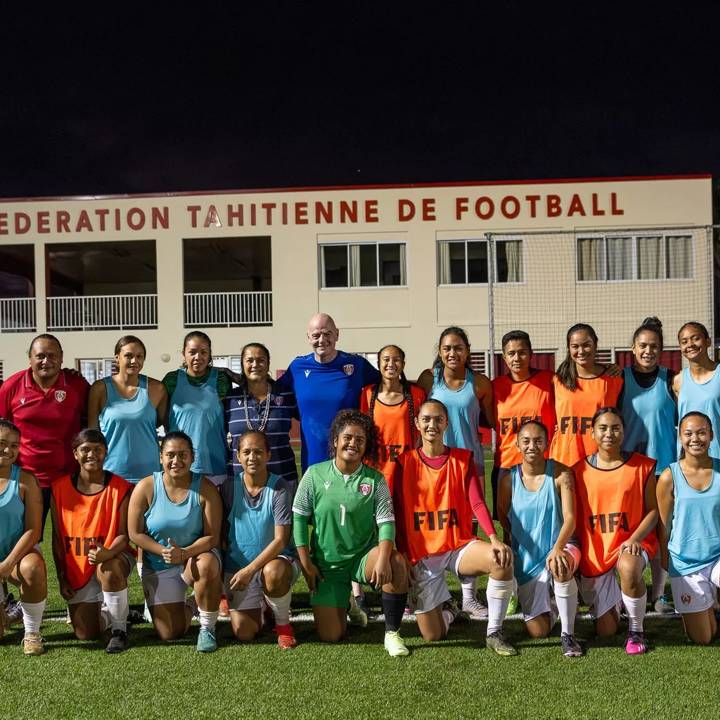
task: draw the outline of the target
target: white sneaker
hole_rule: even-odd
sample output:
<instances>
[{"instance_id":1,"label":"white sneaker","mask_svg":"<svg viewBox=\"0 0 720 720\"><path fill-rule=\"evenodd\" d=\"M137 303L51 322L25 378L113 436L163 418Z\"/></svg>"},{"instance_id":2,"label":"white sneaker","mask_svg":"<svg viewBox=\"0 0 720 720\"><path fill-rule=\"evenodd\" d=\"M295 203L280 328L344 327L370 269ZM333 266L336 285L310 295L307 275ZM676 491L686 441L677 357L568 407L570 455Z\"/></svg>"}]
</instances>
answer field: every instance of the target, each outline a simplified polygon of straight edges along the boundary
<instances>
[{"instance_id":1,"label":"white sneaker","mask_svg":"<svg viewBox=\"0 0 720 720\"><path fill-rule=\"evenodd\" d=\"M386 650L391 657L400 657L409 655L409 650L400 636L398 631L385 631L384 644Z\"/></svg>"},{"instance_id":2,"label":"white sneaker","mask_svg":"<svg viewBox=\"0 0 720 720\"><path fill-rule=\"evenodd\" d=\"M462 611L468 614L471 619L476 620L486 620L488 617L488 608L480 601L475 596L471 599L463 599L462 607Z\"/></svg>"}]
</instances>

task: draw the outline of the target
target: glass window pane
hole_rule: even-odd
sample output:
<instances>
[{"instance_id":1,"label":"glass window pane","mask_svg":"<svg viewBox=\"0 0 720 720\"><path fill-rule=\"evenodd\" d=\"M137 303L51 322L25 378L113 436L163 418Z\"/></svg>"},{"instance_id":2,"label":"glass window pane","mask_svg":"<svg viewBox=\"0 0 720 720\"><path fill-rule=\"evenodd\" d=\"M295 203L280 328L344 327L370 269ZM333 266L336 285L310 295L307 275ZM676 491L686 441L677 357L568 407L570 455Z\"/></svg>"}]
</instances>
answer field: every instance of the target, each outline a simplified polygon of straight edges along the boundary
<instances>
[{"instance_id":1,"label":"glass window pane","mask_svg":"<svg viewBox=\"0 0 720 720\"><path fill-rule=\"evenodd\" d=\"M662 237L658 236L653 236L649 237L637 237L637 255L638 279L661 279L663 276L663 266Z\"/></svg>"},{"instance_id":2,"label":"glass window pane","mask_svg":"<svg viewBox=\"0 0 720 720\"><path fill-rule=\"evenodd\" d=\"M629 280L633 278L632 257L632 238L628 237L606 237L607 249L607 280Z\"/></svg>"},{"instance_id":3,"label":"glass window pane","mask_svg":"<svg viewBox=\"0 0 720 720\"><path fill-rule=\"evenodd\" d=\"M670 279L692 278L692 240L690 236L666 236L667 268L667 277Z\"/></svg>"},{"instance_id":4,"label":"glass window pane","mask_svg":"<svg viewBox=\"0 0 720 720\"><path fill-rule=\"evenodd\" d=\"M468 283L487 283L488 279L487 247L485 241L474 241L467 243L468 253Z\"/></svg>"},{"instance_id":5,"label":"glass window pane","mask_svg":"<svg viewBox=\"0 0 720 720\"><path fill-rule=\"evenodd\" d=\"M577 255L578 281L590 281L605 280L604 246L604 238L578 238L577 245Z\"/></svg>"},{"instance_id":6,"label":"glass window pane","mask_svg":"<svg viewBox=\"0 0 720 720\"><path fill-rule=\"evenodd\" d=\"M449 252L448 263L449 261L449 280L450 284L465 284L466 280L465 265L465 242L449 242L447 245Z\"/></svg>"},{"instance_id":7,"label":"glass window pane","mask_svg":"<svg viewBox=\"0 0 720 720\"><path fill-rule=\"evenodd\" d=\"M329 288L336 287L348 287L348 256L347 246L323 246L322 250L323 254L323 268L324 272L323 287Z\"/></svg>"},{"instance_id":8,"label":"glass window pane","mask_svg":"<svg viewBox=\"0 0 720 720\"><path fill-rule=\"evenodd\" d=\"M380 270L380 285L389 286L405 285L405 244L393 243L391 244L382 244L378 245L378 249Z\"/></svg>"},{"instance_id":9,"label":"glass window pane","mask_svg":"<svg viewBox=\"0 0 720 720\"><path fill-rule=\"evenodd\" d=\"M358 286L369 287L373 287L377 286L377 246L373 244L364 244L356 246L359 250L359 279ZM353 282L354 287L357 284Z\"/></svg>"},{"instance_id":10,"label":"glass window pane","mask_svg":"<svg viewBox=\"0 0 720 720\"><path fill-rule=\"evenodd\" d=\"M523 270L522 241L517 240L507 241L497 241L495 245L497 274L496 279L497 282L523 282Z\"/></svg>"}]
</instances>

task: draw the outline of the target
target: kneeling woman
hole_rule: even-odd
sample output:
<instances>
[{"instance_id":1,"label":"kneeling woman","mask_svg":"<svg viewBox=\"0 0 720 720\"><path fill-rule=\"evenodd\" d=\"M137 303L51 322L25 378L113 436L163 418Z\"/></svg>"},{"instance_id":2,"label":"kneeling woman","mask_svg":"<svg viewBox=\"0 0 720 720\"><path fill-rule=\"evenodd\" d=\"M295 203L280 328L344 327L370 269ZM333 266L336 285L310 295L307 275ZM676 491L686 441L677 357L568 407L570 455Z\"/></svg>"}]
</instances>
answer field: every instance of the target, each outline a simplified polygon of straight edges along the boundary
<instances>
[{"instance_id":1,"label":"kneeling woman","mask_svg":"<svg viewBox=\"0 0 720 720\"><path fill-rule=\"evenodd\" d=\"M20 447L20 430L13 424L0 418L0 581L8 581L19 587L24 628L23 649L25 655L41 655L44 651L40 629L47 596L47 580L45 563L37 547L41 534L43 502L39 486L34 476L24 471L16 463ZM4 611L0 610L0 640L4 631ZM0 607L3 607L2 588L0 584Z\"/></svg>"},{"instance_id":2,"label":"kneeling woman","mask_svg":"<svg viewBox=\"0 0 720 720\"><path fill-rule=\"evenodd\" d=\"M128 544L127 527L128 502L133 485L102 467L107 454L107 442L100 430L88 429L80 432L72 442L73 454L79 465L79 472L59 478L52 486L53 550L61 595L69 604L71 620L76 637L82 640L97 639L110 626L111 636L105 651L118 654L127 649L128 577L135 561Z\"/></svg>"},{"instance_id":3,"label":"kneeling woman","mask_svg":"<svg viewBox=\"0 0 720 720\"><path fill-rule=\"evenodd\" d=\"M713 608L720 583L720 460L709 456L709 449L713 440L713 433L709 416L692 410L681 419L679 431L683 457L663 471L657 484L657 499L660 518L659 527L663 564L669 571L675 607L682 616L686 632L691 641L700 644L710 644L717 632L717 622Z\"/></svg>"},{"instance_id":4,"label":"kneeling woman","mask_svg":"<svg viewBox=\"0 0 720 720\"><path fill-rule=\"evenodd\" d=\"M448 410L442 402L432 399L422 404L416 424L422 438L422 447L401 454L397 461L394 478L395 500L398 511L398 546L413 566L412 603L415 609L418 626L424 639L430 641L444 639L453 620L460 618L451 598L445 579L445 571L473 579L481 573L489 574L487 590L488 604L487 646L502 656L516 655L516 650L505 638L502 628L513 586L512 550L499 540L484 498L472 452L466 449L445 447L443 437L448 425ZM473 513L490 541L480 541L473 531Z\"/></svg>"},{"instance_id":5,"label":"kneeling woman","mask_svg":"<svg viewBox=\"0 0 720 720\"><path fill-rule=\"evenodd\" d=\"M362 463L366 457L374 460L376 443L373 424L369 417L355 410L343 410L337 414L331 426L330 445L333 459L310 466L300 482L293 505L294 535L302 569L310 590L316 628L321 640L328 642L339 642L346 633L346 613L352 580L382 588L382 606L385 617L385 648L391 656L403 656L409 653L399 634L407 597L407 576L404 560L393 548L395 533L395 516L387 483L382 474ZM314 528L310 545L309 524Z\"/></svg>"},{"instance_id":6,"label":"kneeling woman","mask_svg":"<svg viewBox=\"0 0 720 720\"><path fill-rule=\"evenodd\" d=\"M262 431L249 431L239 437L237 455L242 471L221 486L227 529L224 533L226 548L223 560L225 587L229 605L233 633L238 640L245 642L253 640L262 627L262 604L263 596L274 613L279 646L283 649L293 648L297 645L290 621L291 588L300 572L294 554L288 547L291 535L292 515L291 489L280 476L267 472L271 452L268 438Z\"/></svg>"},{"instance_id":7,"label":"kneeling woman","mask_svg":"<svg viewBox=\"0 0 720 720\"><path fill-rule=\"evenodd\" d=\"M143 479L135 488L131 496L128 522L131 540L144 551L143 587L156 631L162 640L172 640L183 636L189 628L193 612L192 604L186 602L187 587L192 587L199 611L200 627L197 643L198 652L211 652L217 649L215 629L221 592L221 566L218 548L222 521L222 504L218 492L208 479L190 470L194 457L192 442L184 432L169 432L161 442L161 462L163 470Z\"/></svg>"},{"instance_id":8,"label":"kneeling woman","mask_svg":"<svg viewBox=\"0 0 720 720\"><path fill-rule=\"evenodd\" d=\"M546 426L534 419L522 424L517 433L516 444L523 462L501 472L498 491L498 513L506 535L510 537L515 559L515 574L518 584L518 594L527 630L532 637L547 637L552 629L552 594L555 599L561 623L561 641L563 654L568 657L582 656L582 650L574 635L578 588L574 576L580 557L580 550L571 540L575 527L575 497L573 472L556 461L544 459L548 445L548 432Z\"/></svg>"},{"instance_id":9,"label":"kneeling woman","mask_svg":"<svg viewBox=\"0 0 720 720\"><path fill-rule=\"evenodd\" d=\"M575 465L577 536L580 543L582 555L579 566L581 578L581 592L595 618L598 636L611 636L617 633L619 626L619 611L621 603L626 607L629 625L626 646L626 654L640 654L646 652L646 641L642 631L648 594L642 574L657 550L657 538L654 530L657 520L657 507L655 491L655 461L640 454L623 452L623 421L617 409L605 407L598 410L592 420L592 436L598 447L597 453L588 456ZM615 576L616 570L620 580L619 586Z\"/></svg>"}]
</instances>

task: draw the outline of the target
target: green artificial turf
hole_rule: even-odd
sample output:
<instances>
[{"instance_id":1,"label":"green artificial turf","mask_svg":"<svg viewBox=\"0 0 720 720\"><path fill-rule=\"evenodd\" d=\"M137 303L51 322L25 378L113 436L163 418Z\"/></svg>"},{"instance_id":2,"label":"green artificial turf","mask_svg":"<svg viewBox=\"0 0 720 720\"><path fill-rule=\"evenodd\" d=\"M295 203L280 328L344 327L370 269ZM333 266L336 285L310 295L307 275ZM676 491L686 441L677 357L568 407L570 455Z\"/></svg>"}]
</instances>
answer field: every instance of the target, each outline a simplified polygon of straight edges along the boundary
<instances>
[{"instance_id":1,"label":"green artificial turf","mask_svg":"<svg viewBox=\"0 0 720 720\"><path fill-rule=\"evenodd\" d=\"M375 620L365 629L351 628L346 642L334 647L317 642L310 619L293 620L300 645L292 651L280 651L271 632L262 636L256 644L242 646L232 641L228 622L219 623L219 651L208 656L195 653L196 623L184 640L169 644L160 643L147 623L131 630L131 650L119 656L106 655L102 643L76 641L62 618L65 606L58 592L50 550L48 528L43 546L49 562L49 596L44 631L47 653L40 657L23 657L20 645L22 630L13 627L0 645L0 700L8 718L97 718L331 718L335 719L394 718L569 718L714 717L717 713L720 666L717 645L703 648L686 645L679 619L653 616L645 621L652 652L639 658L624 655L622 635L607 643L592 639L592 623L586 619L578 619L577 636L589 641L585 658L562 658L558 633L543 641L529 641L518 618L505 621L509 636L521 652L516 658L500 658L484 648L485 622L454 626L447 641L427 645L420 639L415 622L404 622L402 632L412 652L408 658L389 658L382 647L383 625ZM296 617L309 618L307 589L302 580L295 587L293 606ZM131 576L131 600L137 607L143 598L136 573Z\"/></svg>"}]
</instances>

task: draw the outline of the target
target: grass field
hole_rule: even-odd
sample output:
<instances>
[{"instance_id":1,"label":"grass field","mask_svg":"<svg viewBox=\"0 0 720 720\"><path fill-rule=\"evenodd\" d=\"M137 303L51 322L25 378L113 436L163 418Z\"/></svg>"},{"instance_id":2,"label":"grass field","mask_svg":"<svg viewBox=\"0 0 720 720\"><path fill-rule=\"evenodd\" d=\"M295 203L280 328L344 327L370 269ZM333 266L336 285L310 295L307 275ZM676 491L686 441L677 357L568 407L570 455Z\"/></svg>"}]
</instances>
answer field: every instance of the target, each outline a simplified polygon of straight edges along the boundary
<instances>
[{"instance_id":1,"label":"grass field","mask_svg":"<svg viewBox=\"0 0 720 720\"><path fill-rule=\"evenodd\" d=\"M720 673L717 646L702 648L686 645L679 619L649 616L645 627L653 650L643 657L626 657L620 636L613 642L593 641L591 621L578 620L577 636L589 640L587 656L573 660L562 658L557 634L544 641L529 641L518 618L506 621L509 635L521 651L517 658L500 658L484 648L485 622L453 627L448 641L424 644L413 621L402 624L412 654L407 658L389 658L382 647L383 625L374 621L364 630L352 629L343 645L329 646L317 643L310 620L294 620L300 646L293 651L280 652L271 633L252 645L242 646L232 641L228 623L219 624L220 650L208 656L195 653L196 625L184 641L160 645L148 624L133 627L129 652L114 657L103 653L104 644L76 641L62 618L65 612L50 559L47 620L43 628L47 651L43 657L25 658L20 649L21 630L11 630L0 645L0 698L8 718L150 718L412 718L634 718L660 715L671 718L712 717L718 708ZM309 613L307 588L299 581L292 606L302 619ZM131 602L140 604L142 596L136 574L132 573ZM48 531L44 555L51 558Z\"/></svg>"}]
</instances>

